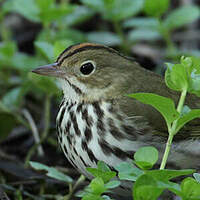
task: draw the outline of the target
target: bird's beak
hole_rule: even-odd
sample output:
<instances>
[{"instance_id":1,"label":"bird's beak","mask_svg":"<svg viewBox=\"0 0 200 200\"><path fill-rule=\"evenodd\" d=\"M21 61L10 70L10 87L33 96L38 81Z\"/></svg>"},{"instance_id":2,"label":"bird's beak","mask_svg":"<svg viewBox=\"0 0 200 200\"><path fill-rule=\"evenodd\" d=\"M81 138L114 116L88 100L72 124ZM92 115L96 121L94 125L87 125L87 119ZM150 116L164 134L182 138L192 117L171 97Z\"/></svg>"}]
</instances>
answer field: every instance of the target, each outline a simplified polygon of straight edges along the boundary
<instances>
[{"instance_id":1,"label":"bird's beak","mask_svg":"<svg viewBox=\"0 0 200 200\"><path fill-rule=\"evenodd\" d=\"M59 67L57 63L52 63L54 64L50 64L42 66L41 66L31 71L34 73L41 74L39 75L49 76L58 77L62 78L64 75L65 74L63 69L60 68L62 67Z\"/></svg>"}]
</instances>

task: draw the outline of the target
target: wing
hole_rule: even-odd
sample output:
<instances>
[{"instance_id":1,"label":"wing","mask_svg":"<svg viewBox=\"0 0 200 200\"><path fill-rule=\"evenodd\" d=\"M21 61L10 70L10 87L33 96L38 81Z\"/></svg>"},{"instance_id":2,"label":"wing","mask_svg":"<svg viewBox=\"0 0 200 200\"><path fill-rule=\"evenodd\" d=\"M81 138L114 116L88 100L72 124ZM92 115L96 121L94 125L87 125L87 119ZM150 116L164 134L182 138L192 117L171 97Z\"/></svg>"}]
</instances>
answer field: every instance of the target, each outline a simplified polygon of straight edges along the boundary
<instances>
[{"instance_id":1,"label":"wing","mask_svg":"<svg viewBox=\"0 0 200 200\"><path fill-rule=\"evenodd\" d=\"M136 116L140 119L138 123L141 125L141 122L148 123L153 129L155 134L166 136L168 135L167 128L166 124L162 116L156 109L149 105L144 104L132 98L126 96L122 96L116 101L121 111L126 114L129 119ZM144 92L153 93L173 99L176 105L177 105L179 99L180 93L175 92L169 89L165 84L164 79L160 76L152 72L145 70L140 67L143 72L139 72L135 71L132 77L128 79L128 87L123 87L123 93L128 94L140 92ZM177 138L200 137L200 118L192 121L182 128L177 135ZM188 95L186 99L186 105L193 109L196 108L200 108L200 99L193 95Z\"/></svg>"}]
</instances>

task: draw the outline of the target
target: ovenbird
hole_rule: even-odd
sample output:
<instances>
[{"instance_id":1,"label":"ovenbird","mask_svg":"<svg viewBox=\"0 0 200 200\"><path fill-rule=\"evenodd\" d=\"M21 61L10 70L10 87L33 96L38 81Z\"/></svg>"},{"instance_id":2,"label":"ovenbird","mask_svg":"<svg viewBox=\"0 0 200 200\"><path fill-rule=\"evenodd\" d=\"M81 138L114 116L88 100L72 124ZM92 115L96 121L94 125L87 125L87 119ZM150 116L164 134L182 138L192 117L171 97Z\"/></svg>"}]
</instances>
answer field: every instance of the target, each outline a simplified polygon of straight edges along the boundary
<instances>
[{"instance_id":1,"label":"ovenbird","mask_svg":"<svg viewBox=\"0 0 200 200\"><path fill-rule=\"evenodd\" d=\"M102 45L90 43L84 43L71 46L64 50L60 55L55 63L37 68L32 72L47 76L59 77L64 95L57 117L56 123L57 123L58 140L66 156L73 166L80 170L85 176L90 177L89 173L86 171L86 167L96 167L98 160L102 160L112 168L122 161L131 161L134 153L139 147L153 145L159 150L161 157L163 153L168 134L167 130L163 117L151 106L142 104L136 100L129 98L126 94L141 92L157 93L156 94L171 98L177 103L179 94L167 88L162 77L141 67L133 60L121 54L113 49ZM190 123L181 130L177 135L173 144L168 164L175 168L196 168L200 167L200 121L197 120ZM189 95L185 103L192 108L200 107L200 102L195 96Z\"/></svg>"}]
</instances>

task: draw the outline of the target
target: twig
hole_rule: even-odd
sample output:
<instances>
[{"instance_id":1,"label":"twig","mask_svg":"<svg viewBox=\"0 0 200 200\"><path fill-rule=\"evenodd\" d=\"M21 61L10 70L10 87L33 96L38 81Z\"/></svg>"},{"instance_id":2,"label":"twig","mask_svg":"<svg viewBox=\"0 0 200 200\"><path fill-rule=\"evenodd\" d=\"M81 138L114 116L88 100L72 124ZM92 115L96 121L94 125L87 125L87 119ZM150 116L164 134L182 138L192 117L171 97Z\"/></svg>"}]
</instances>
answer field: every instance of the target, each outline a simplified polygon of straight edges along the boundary
<instances>
[{"instance_id":1,"label":"twig","mask_svg":"<svg viewBox=\"0 0 200 200\"><path fill-rule=\"evenodd\" d=\"M22 112L29 123L30 125L30 127L32 131L35 142L36 143L40 143L40 139L37 127L30 113L27 109L23 109ZM44 152L42 147L40 144L37 148L38 154L40 156L44 156Z\"/></svg>"},{"instance_id":2,"label":"twig","mask_svg":"<svg viewBox=\"0 0 200 200\"><path fill-rule=\"evenodd\" d=\"M6 193L5 193L1 187L0 188L0 200L10 200Z\"/></svg>"}]
</instances>

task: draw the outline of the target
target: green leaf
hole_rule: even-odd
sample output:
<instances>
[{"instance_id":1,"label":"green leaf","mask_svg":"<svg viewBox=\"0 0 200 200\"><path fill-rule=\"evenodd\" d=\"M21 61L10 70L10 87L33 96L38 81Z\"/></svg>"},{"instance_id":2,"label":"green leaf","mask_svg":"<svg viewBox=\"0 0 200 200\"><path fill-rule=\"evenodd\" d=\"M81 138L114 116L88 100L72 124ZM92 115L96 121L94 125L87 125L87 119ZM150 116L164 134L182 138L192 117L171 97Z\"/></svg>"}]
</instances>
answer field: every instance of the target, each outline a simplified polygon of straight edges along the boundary
<instances>
[{"instance_id":1,"label":"green leaf","mask_svg":"<svg viewBox=\"0 0 200 200\"><path fill-rule=\"evenodd\" d=\"M116 176L116 172L111 171L107 171L107 172L94 168L86 168L88 172L89 172L95 177L103 178L101 179L106 183Z\"/></svg>"},{"instance_id":2,"label":"green leaf","mask_svg":"<svg viewBox=\"0 0 200 200\"><path fill-rule=\"evenodd\" d=\"M199 62L200 64L200 59L195 57L189 57L184 59L190 59L191 63L192 61L191 65L187 67L189 75L190 84L189 85L188 91L191 93L196 95L200 97L200 66Z\"/></svg>"},{"instance_id":3,"label":"green leaf","mask_svg":"<svg viewBox=\"0 0 200 200\"><path fill-rule=\"evenodd\" d=\"M200 118L200 109L195 109L191 110L187 113L182 116L181 114L181 116L177 121L177 125L176 130L177 132L188 122L196 118Z\"/></svg>"},{"instance_id":4,"label":"green leaf","mask_svg":"<svg viewBox=\"0 0 200 200\"><path fill-rule=\"evenodd\" d=\"M129 31L128 36L129 40L134 41L142 40L147 41L157 40L161 38L161 37L160 33L156 30L144 28L140 28L136 29Z\"/></svg>"},{"instance_id":5,"label":"green leaf","mask_svg":"<svg viewBox=\"0 0 200 200\"><path fill-rule=\"evenodd\" d=\"M34 0L36 1L36 5L38 6L40 10L40 14L39 15L40 19L44 25L48 25L50 23L54 20L58 20L63 17L67 15L73 11L74 7L73 5L65 3L62 3L56 4L55 0L45 0L39 1L41 0Z\"/></svg>"},{"instance_id":6,"label":"green leaf","mask_svg":"<svg viewBox=\"0 0 200 200\"><path fill-rule=\"evenodd\" d=\"M110 172L111 171L109 167L107 166L105 162L101 161L98 161L97 165L98 169L102 171L103 172Z\"/></svg>"},{"instance_id":7,"label":"green leaf","mask_svg":"<svg viewBox=\"0 0 200 200\"><path fill-rule=\"evenodd\" d=\"M160 112L164 118L168 126L169 127L171 123L179 117L179 113L176 111L174 103L171 99L162 96L156 95L158 94L146 93L137 93L133 94L127 95L138 100L143 103L148 104L152 106Z\"/></svg>"},{"instance_id":8,"label":"green leaf","mask_svg":"<svg viewBox=\"0 0 200 200\"><path fill-rule=\"evenodd\" d=\"M200 182L200 174L198 173L194 173L193 175L195 179L199 184Z\"/></svg>"},{"instance_id":9,"label":"green leaf","mask_svg":"<svg viewBox=\"0 0 200 200\"><path fill-rule=\"evenodd\" d=\"M9 0L11 1L6 1L4 6L7 7L10 12L16 12L23 16L31 21L36 22L40 22L39 16L38 16L40 11L39 10L39 9L35 3L35 1L33 0Z\"/></svg>"},{"instance_id":10,"label":"green leaf","mask_svg":"<svg viewBox=\"0 0 200 200\"><path fill-rule=\"evenodd\" d=\"M159 188L159 185L157 181L152 177L148 175L144 174L145 175L140 176L137 180L134 185L133 192L133 198L136 200L158 200L156 199L160 196L164 189L163 188Z\"/></svg>"},{"instance_id":11,"label":"green leaf","mask_svg":"<svg viewBox=\"0 0 200 200\"><path fill-rule=\"evenodd\" d=\"M122 0L124 1L118 0L92 0L94 1L88 0L81 0L81 2L93 9L97 12L100 12L103 16L105 19L113 21L119 21L127 18L131 16L135 15L139 12L140 12L143 6L144 0L133 0L135 1L129 0Z\"/></svg>"},{"instance_id":12,"label":"green leaf","mask_svg":"<svg viewBox=\"0 0 200 200\"><path fill-rule=\"evenodd\" d=\"M18 87L14 88L10 90L3 96L2 100L1 100L3 104L11 110L19 106L22 95L22 89L21 87Z\"/></svg>"},{"instance_id":13,"label":"green leaf","mask_svg":"<svg viewBox=\"0 0 200 200\"><path fill-rule=\"evenodd\" d=\"M40 89L47 94L52 94L56 95L60 93L60 91L54 80L54 78L47 77L41 76L38 75L33 73L29 73L28 76L29 80L32 81L35 86Z\"/></svg>"},{"instance_id":14,"label":"green leaf","mask_svg":"<svg viewBox=\"0 0 200 200\"><path fill-rule=\"evenodd\" d=\"M82 199L83 200L105 200L103 198L98 195L94 194L89 194L91 193L84 195Z\"/></svg>"},{"instance_id":15,"label":"green leaf","mask_svg":"<svg viewBox=\"0 0 200 200\"><path fill-rule=\"evenodd\" d=\"M159 23L158 19L154 18L140 17L136 17L129 19L124 22L123 24L124 28L131 28L135 27L139 29L145 29L156 30L158 28L159 24Z\"/></svg>"},{"instance_id":16,"label":"green leaf","mask_svg":"<svg viewBox=\"0 0 200 200\"><path fill-rule=\"evenodd\" d=\"M79 24L87 20L94 15L94 12L90 9L84 6L76 6L76 7L72 13L67 15L65 18L65 22L68 26L75 25Z\"/></svg>"},{"instance_id":17,"label":"green leaf","mask_svg":"<svg viewBox=\"0 0 200 200\"><path fill-rule=\"evenodd\" d=\"M96 177L96 178L92 180L90 184L90 188L92 189L93 193L99 195L106 191L106 188L105 188L103 179L99 177Z\"/></svg>"},{"instance_id":18,"label":"green leaf","mask_svg":"<svg viewBox=\"0 0 200 200\"><path fill-rule=\"evenodd\" d=\"M199 8L198 6L194 6L188 5L190 6L186 6L180 7L171 12L164 21L163 24L168 30L172 30L176 28L178 28L192 22L197 19L199 18L200 14Z\"/></svg>"},{"instance_id":19,"label":"green leaf","mask_svg":"<svg viewBox=\"0 0 200 200\"><path fill-rule=\"evenodd\" d=\"M40 12L43 12L47 10L52 7L53 7L53 6L55 2L55 0L45 0L39 1L41 0L35 0L36 5L37 5L40 10Z\"/></svg>"},{"instance_id":20,"label":"green leaf","mask_svg":"<svg viewBox=\"0 0 200 200\"><path fill-rule=\"evenodd\" d=\"M11 58L13 56L17 50L17 46L14 42L8 41L6 42L0 42L0 60L5 57Z\"/></svg>"},{"instance_id":21,"label":"green leaf","mask_svg":"<svg viewBox=\"0 0 200 200\"><path fill-rule=\"evenodd\" d=\"M173 65L169 63L167 63L168 68L167 69L165 73L165 81L167 86L171 89L178 91L182 91L187 89L189 84L189 82L187 72L185 67L181 64L175 64Z\"/></svg>"},{"instance_id":22,"label":"green leaf","mask_svg":"<svg viewBox=\"0 0 200 200\"><path fill-rule=\"evenodd\" d=\"M161 16L168 10L169 4L169 0L145 0L144 8L144 12L148 15L156 17L160 17Z\"/></svg>"},{"instance_id":23,"label":"green leaf","mask_svg":"<svg viewBox=\"0 0 200 200\"><path fill-rule=\"evenodd\" d=\"M17 122L17 121L12 112L2 112L1 107L1 105L0 106L0 121L4 123L1 123L0 130L0 141L3 141L10 133L15 126L16 126ZM1 104L1 102L0 103Z\"/></svg>"},{"instance_id":24,"label":"green leaf","mask_svg":"<svg viewBox=\"0 0 200 200\"><path fill-rule=\"evenodd\" d=\"M118 45L121 44L121 40L118 35L114 34L116 33L106 32L101 31L103 32L98 31L100 32L91 32L87 34L87 37L88 41L95 43L100 43L110 46Z\"/></svg>"},{"instance_id":25,"label":"green leaf","mask_svg":"<svg viewBox=\"0 0 200 200\"><path fill-rule=\"evenodd\" d=\"M132 163L122 162L120 163L116 166L115 165L115 169L119 172L118 174L118 178L119 176L120 180L125 180L134 181L138 180L136 179L143 174L145 173L141 170L135 167Z\"/></svg>"},{"instance_id":26,"label":"green leaf","mask_svg":"<svg viewBox=\"0 0 200 200\"><path fill-rule=\"evenodd\" d=\"M162 170L148 170L146 173L146 174L151 176L157 179L158 180L167 180L167 181L177 177L188 175L192 174L192 172L193 174L195 170L190 169L184 170L171 170L166 169Z\"/></svg>"},{"instance_id":27,"label":"green leaf","mask_svg":"<svg viewBox=\"0 0 200 200\"><path fill-rule=\"evenodd\" d=\"M199 65L200 59L193 57L181 57L181 64L175 64L167 63L168 68L165 74L165 81L168 87L174 90L179 91L186 90L190 93L200 96L200 63Z\"/></svg>"},{"instance_id":28,"label":"green leaf","mask_svg":"<svg viewBox=\"0 0 200 200\"><path fill-rule=\"evenodd\" d=\"M184 179L181 184L182 193L184 198L184 200L200 200L200 183L198 182L194 179L190 177L189 177L185 179Z\"/></svg>"},{"instance_id":29,"label":"green leaf","mask_svg":"<svg viewBox=\"0 0 200 200\"><path fill-rule=\"evenodd\" d=\"M27 72L31 72L30 71L38 66L41 66L46 64L45 60L38 57L29 56L29 55L24 53L18 52L13 56L12 57L12 67L16 69L22 74L26 76L27 76Z\"/></svg>"},{"instance_id":30,"label":"green leaf","mask_svg":"<svg viewBox=\"0 0 200 200\"><path fill-rule=\"evenodd\" d=\"M69 183L72 183L73 180L71 179L72 178L60 172L56 169L52 167L49 167L43 164L36 162L30 161L29 163L31 166L32 167L37 170L43 170L47 171L47 176L52 177L50 178L55 178L55 179Z\"/></svg>"},{"instance_id":31,"label":"green leaf","mask_svg":"<svg viewBox=\"0 0 200 200\"><path fill-rule=\"evenodd\" d=\"M139 148L139 150L137 150L137 151L134 155L135 162L140 168L144 169L148 169L152 168L155 163L157 162L158 158L158 153L157 149L151 146L147 146L145 147Z\"/></svg>"},{"instance_id":32,"label":"green leaf","mask_svg":"<svg viewBox=\"0 0 200 200\"><path fill-rule=\"evenodd\" d=\"M34 43L36 47L44 57L46 57L49 62L53 62L54 56L53 45L47 42L42 41L38 41Z\"/></svg>"},{"instance_id":33,"label":"green leaf","mask_svg":"<svg viewBox=\"0 0 200 200\"><path fill-rule=\"evenodd\" d=\"M67 47L73 44L73 41L69 40L57 40L54 44L53 50L54 52L54 56L55 58L59 56L61 52L63 52L66 48Z\"/></svg>"},{"instance_id":34,"label":"green leaf","mask_svg":"<svg viewBox=\"0 0 200 200\"><path fill-rule=\"evenodd\" d=\"M118 187L120 185L120 181L114 180L116 181L111 181L105 184L105 188L108 189L112 189Z\"/></svg>"}]
</instances>

